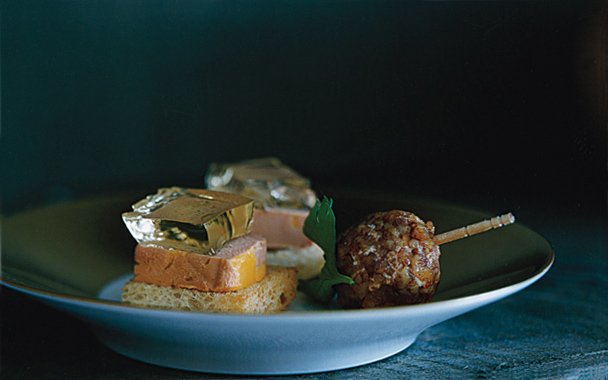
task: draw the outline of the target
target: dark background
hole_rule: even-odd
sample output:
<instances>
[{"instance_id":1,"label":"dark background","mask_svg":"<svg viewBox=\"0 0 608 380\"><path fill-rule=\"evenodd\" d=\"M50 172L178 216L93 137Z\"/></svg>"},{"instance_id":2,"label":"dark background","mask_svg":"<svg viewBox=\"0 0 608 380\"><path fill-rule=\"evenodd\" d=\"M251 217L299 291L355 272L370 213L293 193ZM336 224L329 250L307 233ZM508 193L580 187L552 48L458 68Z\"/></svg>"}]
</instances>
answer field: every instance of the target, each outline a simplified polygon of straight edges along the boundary
<instances>
[{"instance_id":1,"label":"dark background","mask_svg":"<svg viewBox=\"0 0 608 380\"><path fill-rule=\"evenodd\" d=\"M2 1L2 88L1 171L2 209L5 214L33 205L134 187L149 189L171 185L200 186L208 164L275 155L310 178L320 191L334 187L359 187L372 192L393 191L462 202L472 206L491 204L502 212L540 203L555 204L569 212L584 207L606 211L606 74L605 3L581 1L482 2L328 1L219 2L215 1Z\"/></svg>"}]
</instances>

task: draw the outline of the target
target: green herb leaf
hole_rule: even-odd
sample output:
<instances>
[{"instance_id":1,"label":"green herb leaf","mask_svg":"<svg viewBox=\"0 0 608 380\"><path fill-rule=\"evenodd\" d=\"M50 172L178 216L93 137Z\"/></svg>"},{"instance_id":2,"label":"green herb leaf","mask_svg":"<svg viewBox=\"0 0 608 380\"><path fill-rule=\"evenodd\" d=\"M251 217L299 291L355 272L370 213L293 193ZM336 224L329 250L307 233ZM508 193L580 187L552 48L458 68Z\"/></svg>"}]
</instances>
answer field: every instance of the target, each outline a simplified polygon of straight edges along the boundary
<instances>
[{"instance_id":1,"label":"green herb leaf","mask_svg":"<svg viewBox=\"0 0 608 380\"><path fill-rule=\"evenodd\" d=\"M310 281L305 281L301 280L299 284L302 291L317 301L323 303L327 303L331 301L335 294L332 286L342 283L351 284L355 282L349 277L341 274L337 271L335 254L336 244L335 217L332 208L333 200L324 197L322 201L317 200L316 204L310 211L306 219L303 227L303 231L306 236L320 247L324 251L325 264L320 273L318 278Z\"/></svg>"}]
</instances>

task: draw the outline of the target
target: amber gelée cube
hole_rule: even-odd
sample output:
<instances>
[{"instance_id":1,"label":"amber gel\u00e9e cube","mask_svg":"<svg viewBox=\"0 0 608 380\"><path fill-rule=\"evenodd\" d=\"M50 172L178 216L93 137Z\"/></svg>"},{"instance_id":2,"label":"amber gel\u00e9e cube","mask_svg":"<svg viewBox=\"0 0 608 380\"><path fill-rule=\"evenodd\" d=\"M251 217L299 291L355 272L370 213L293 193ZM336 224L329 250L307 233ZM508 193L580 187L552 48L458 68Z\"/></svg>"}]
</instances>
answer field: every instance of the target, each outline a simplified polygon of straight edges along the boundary
<instances>
[{"instance_id":1,"label":"amber gel\u00e9e cube","mask_svg":"<svg viewBox=\"0 0 608 380\"><path fill-rule=\"evenodd\" d=\"M132 205L133 211L123 213L122 218L134 238L142 245L155 245L163 247L184 250L204 254L215 254L224 244L233 239L250 233L250 226L253 219L254 200L235 194L209 190L172 187L159 189L157 193L149 196Z\"/></svg>"},{"instance_id":2,"label":"amber gel\u00e9e cube","mask_svg":"<svg viewBox=\"0 0 608 380\"><path fill-rule=\"evenodd\" d=\"M205 186L209 189L234 193L253 198L256 202L255 207L269 209L276 208L309 209L313 207L316 201L316 195L310 187L310 181L275 158L258 159L229 164L211 164L205 178Z\"/></svg>"}]
</instances>

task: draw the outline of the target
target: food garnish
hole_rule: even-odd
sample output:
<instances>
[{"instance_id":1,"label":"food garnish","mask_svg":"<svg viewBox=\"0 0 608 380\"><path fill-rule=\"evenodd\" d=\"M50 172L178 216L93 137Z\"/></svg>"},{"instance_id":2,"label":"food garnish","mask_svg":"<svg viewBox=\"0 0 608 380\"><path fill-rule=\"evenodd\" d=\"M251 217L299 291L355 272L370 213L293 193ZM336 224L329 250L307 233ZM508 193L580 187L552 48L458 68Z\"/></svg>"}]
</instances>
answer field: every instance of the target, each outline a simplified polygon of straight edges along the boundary
<instances>
[{"instance_id":1,"label":"food garnish","mask_svg":"<svg viewBox=\"0 0 608 380\"><path fill-rule=\"evenodd\" d=\"M332 209L333 200L324 196L322 201L317 199L315 206L311 209L306 219L303 227L303 231L305 235L322 249L324 253L325 263L317 279L307 281L299 280L300 290L315 300L321 303L328 303L335 297L334 285L345 283L346 284L353 284L354 282L350 277L340 274L336 266L336 259L335 255L336 243L335 216Z\"/></svg>"}]
</instances>

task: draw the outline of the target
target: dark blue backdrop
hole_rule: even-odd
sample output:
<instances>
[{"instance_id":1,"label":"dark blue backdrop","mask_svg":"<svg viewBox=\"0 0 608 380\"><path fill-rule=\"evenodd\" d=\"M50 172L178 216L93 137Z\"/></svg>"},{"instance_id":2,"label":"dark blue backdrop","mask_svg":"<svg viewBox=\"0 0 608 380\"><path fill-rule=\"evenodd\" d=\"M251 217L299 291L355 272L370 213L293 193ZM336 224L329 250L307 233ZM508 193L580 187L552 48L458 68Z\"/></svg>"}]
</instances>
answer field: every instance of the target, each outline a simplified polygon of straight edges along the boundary
<instances>
[{"instance_id":1,"label":"dark blue backdrop","mask_svg":"<svg viewBox=\"0 0 608 380\"><path fill-rule=\"evenodd\" d=\"M519 2L273 1L267 2L177 1L2 1L2 93L1 166L2 206L5 212L44 202L138 186L149 188L171 185L198 186L209 163L275 155L312 179L318 187L353 186L418 194L482 204L485 198L505 203L505 210L529 202L565 202L566 207L605 206L605 124L595 86L607 85L597 77L593 34L595 13L588 2Z\"/></svg>"}]
</instances>

